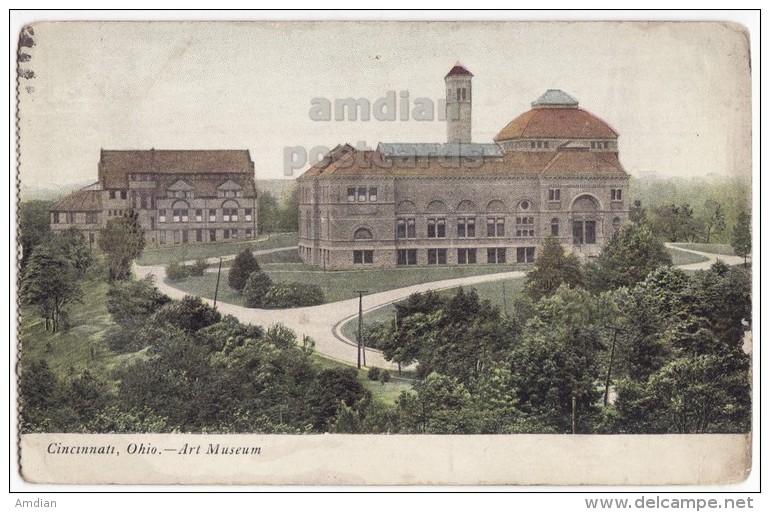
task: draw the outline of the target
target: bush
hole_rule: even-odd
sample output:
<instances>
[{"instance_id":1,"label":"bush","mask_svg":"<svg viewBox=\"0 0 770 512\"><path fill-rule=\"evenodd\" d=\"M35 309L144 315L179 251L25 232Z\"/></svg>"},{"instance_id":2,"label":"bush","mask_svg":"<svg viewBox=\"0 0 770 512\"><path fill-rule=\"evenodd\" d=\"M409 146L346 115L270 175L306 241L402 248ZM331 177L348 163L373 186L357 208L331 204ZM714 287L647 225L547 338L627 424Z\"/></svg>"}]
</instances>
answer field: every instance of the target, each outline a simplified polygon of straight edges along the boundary
<instances>
[{"instance_id":1,"label":"bush","mask_svg":"<svg viewBox=\"0 0 770 512\"><path fill-rule=\"evenodd\" d=\"M260 272L260 268L256 259L247 248L237 255L228 274L228 283L230 287L238 291L243 291L250 276L256 272Z\"/></svg>"},{"instance_id":2,"label":"bush","mask_svg":"<svg viewBox=\"0 0 770 512\"><path fill-rule=\"evenodd\" d=\"M273 285L272 281L263 271L258 271L252 273L248 278L242 292L244 297L244 306L251 308L258 308L266 305L266 298Z\"/></svg>"},{"instance_id":3,"label":"bush","mask_svg":"<svg viewBox=\"0 0 770 512\"><path fill-rule=\"evenodd\" d=\"M376 381L380 379L381 371L378 367L371 367L369 370L367 375L369 380Z\"/></svg>"},{"instance_id":4,"label":"bush","mask_svg":"<svg viewBox=\"0 0 770 512\"><path fill-rule=\"evenodd\" d=\"M189 276L202 276L205 272L209 265L203 259L199 259L191 266L185 267Z\"/></svg>"},{"instance_id":5,"label":"bush","mask_svg":"<svg viewBox=\"0 0 770 512\"><path fill-rule=\"evenodd\" d=\"M316 285L312 285L296 282L281 282L273 284L264 297L263 305L268 308L286 308L312 306L321 304L325 301L322 289Z\"/></svg>"},{"instance_id":6,"label":"bush","mask_svg":"<svg viewBox=\"0 0 770 512\"><path fill-rule=\"evenodd\" d=\"M187 268L175 261L172 261L166 268L166 274L167 278L171 281L178 281L187 278Z\"/></svg>"},{"instance_id":7,"label":"bush","mask_svg":"<svg viewBox=\"0 0 770 512\"><path fill-rule=\"evenodd\" d=\"M391 380L391 375L389 371L385 370L384 370L380 372L379 379L380 381L383 385Z\"/></svg>"}]
</instances>

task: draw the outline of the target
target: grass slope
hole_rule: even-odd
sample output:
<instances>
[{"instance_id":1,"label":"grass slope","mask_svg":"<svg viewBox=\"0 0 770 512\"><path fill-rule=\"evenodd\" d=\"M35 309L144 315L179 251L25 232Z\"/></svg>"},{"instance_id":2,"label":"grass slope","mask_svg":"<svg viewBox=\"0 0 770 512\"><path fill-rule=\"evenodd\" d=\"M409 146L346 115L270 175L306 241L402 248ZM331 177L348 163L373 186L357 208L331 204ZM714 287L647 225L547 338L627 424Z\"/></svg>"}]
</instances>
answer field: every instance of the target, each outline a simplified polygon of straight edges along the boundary
<instances>
[{"instance_id":1,"label":"grass slope","mask_svg":"<svg viewBox=\"0 0 770 512\"><path fill-rule=\"evenodd\" d=\"M156 265L167 264L173 261L178 262L236 254L245 249L260 250L291 246L296 246L298 242L298 233L282 233L271 235L268 239L263 235L258 240L217 242L202 244L180 245L160 247L145 250L137 262L142 265Z\"/></svg>"}]
</instances>

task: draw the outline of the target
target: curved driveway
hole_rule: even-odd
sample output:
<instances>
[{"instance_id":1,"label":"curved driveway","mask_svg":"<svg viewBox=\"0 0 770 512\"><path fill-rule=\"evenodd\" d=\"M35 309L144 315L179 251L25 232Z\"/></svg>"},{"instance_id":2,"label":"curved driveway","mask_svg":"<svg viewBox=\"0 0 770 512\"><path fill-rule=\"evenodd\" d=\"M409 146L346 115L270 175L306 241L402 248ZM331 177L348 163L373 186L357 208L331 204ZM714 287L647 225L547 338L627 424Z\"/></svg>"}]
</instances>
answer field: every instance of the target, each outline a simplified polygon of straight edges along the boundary
<instances>
[{"instance_id":1,"label":"curved driveway","mask_svg":"<svg viewBox=\"0 0 770 512\"><path fill-rule=\"evenodd\" d=\"M344 323L358 314L358 298L355 298L311 307L284 309L255 309L233 304L219 302L217 306L222 314L231 314L243 322L266 327L280 323L294 330L300 340L306 335L315 341L315 350L325 356L354 366L357 361L357 348L355 342L342 335L340 328ZM362 301L364 313L404 299L413 293L445 289L507 279L525 277L523 270L493 274L489 274L437 281L382 292L364 296ZM154 274L158 290L175 299L180 299L188 294L165 282L165 266L140 266L134 263L134 272L140 278ZM679 266L687 270L708 269L718 258L729 264L743 263L743 259L736 256L715 255L666 244L679 250L701 255L709 259L704 262ZM365 357L367 366L376 366L381 368L396 369L396 365L385 360L380 352L367 348ZM296 246L255 251L257 255L296 249ZM216 263L220 258L210 258L207 263ZM203 298L207 303L212 304L212 300ZM234 255L222 259L233 259Z\"/></svg>"}]
</instances>

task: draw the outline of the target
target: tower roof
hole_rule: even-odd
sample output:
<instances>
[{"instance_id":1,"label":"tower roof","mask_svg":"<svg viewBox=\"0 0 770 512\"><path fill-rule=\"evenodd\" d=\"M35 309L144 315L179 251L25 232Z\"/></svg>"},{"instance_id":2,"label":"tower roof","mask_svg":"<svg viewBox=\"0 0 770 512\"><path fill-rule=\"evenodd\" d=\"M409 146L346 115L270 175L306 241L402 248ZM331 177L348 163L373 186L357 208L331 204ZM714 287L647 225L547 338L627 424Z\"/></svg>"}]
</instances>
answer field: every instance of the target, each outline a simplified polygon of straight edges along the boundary
<instances>
[{"instance_id":1,"label":"tower roof","mask_svg":"<svg viewBox=\"0 0 770 512\"><path fill-rule=\"evenodd\" d=\"M556 89L549 89L534 102L531 104L533 108L552 107L569 107L576 108L578 105L578 100L563 91Z\"/></svg>"},{"instance_id":2,"label":"tower roof","mask_svg":"<svg viewBox=\"0 0 770 512\"><path fill-rule=\"evenodd\" d=\"M468 75L472 77L473 75L467 68L458 61L457 61L450 71L445 75L445 79L450 76L461 75Z\"/></svg>"}]
</instances>

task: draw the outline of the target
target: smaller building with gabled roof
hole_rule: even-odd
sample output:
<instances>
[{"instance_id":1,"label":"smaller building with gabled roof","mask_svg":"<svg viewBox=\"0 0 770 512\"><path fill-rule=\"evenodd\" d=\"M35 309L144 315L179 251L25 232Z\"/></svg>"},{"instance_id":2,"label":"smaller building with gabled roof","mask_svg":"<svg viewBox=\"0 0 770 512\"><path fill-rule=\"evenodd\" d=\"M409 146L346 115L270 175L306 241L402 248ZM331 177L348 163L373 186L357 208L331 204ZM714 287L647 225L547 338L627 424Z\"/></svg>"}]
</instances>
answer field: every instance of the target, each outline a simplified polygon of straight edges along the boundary
<instances>
[{"instance_id":1,"label":"smaller building with gabled roof","mask_svg":"<svg viewBox=\"0 0 770 512\"><path fill-rule=\"evenodd\" d=\"M98 166L98 182L75 192L50 206L51 226L55 232L74 226L84 231L92 243L110 218L126 215L130 211L137 212L148 245L182 244L255 237L257 232L256 188L254 180L254 165L247 150L101 150Z\"/></svg>"}]
</instances>

